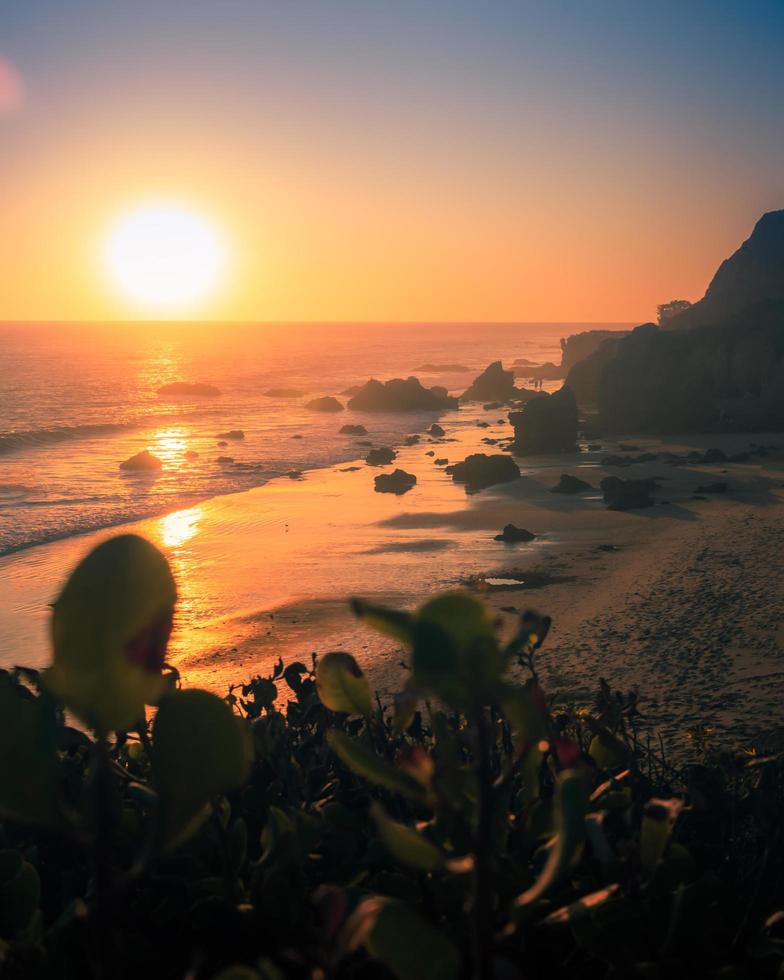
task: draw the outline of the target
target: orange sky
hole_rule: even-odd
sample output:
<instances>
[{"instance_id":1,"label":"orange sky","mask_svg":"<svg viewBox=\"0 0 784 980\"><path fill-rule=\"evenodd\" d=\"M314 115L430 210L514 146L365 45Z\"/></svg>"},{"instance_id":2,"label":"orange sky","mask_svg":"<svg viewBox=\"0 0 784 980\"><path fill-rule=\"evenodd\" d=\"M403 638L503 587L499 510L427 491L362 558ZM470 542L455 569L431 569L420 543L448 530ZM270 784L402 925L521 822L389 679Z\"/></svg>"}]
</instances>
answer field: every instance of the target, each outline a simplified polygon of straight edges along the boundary
<instances>
[{"instance_id":1,"label":"orange sky","mask_svg":"<svg viewBox=\"0 0 784 980\"><path fill-rule=\"evenodd\" d=\"M28 22L19 23L5 54L25 88L5 114L0 90L0 319L122 319L141 315L108 281L101 259L105 232L117 215L148 198L171 197L209 216L230 246L229 274L218 293L187 316L253 320L640 321L654 317L656 304L677 297L699 299L718 263L746 237L762 211L781 205L781 128L766 130L759 103L742 119L732 65L718 47L707 66L717 99L732 90L735 105L713 106L707 92L688 87L688 36L684 37L680 78L663 77L652 89L650 66L629 48L616 47L614 71L599 24L586 57L581 23L520 23L519 46L510 45L491 14L475 36L430 21L361 22L358 36L303 34L298 25L276 22L258 33L258 49L246 50L240 22L234 35L213 37L205 4L173 48L158 48L135 21L103 20L89 0L78 3L92 9L106 46L52 52ZM274 26L278 33L265 63L264 39ZM141 49L145 65L117 56ZM767 135L749 151L755 127ZM727 109L740 113L728 127Z\"/></svg>"}]
</instances>

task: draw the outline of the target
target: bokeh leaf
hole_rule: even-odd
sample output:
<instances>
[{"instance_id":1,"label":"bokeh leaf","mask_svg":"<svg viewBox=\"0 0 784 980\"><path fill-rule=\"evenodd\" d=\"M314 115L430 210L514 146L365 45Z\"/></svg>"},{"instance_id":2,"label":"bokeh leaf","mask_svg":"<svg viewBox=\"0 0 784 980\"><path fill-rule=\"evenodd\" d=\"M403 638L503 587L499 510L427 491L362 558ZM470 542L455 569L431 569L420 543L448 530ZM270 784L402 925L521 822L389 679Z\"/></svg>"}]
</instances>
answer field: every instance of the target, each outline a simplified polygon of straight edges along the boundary
<instances>
[{"instance_id":1,"label":"bokeh leaf","mask_svg":"<svg viewBox=\"0 0 784 980\"><path fill-rule=\"evenodd\" d=\"M370 626L378 631L395 639L406 645L410 646L413 642L414 618L410 613L367 602L361 599L352 599L351 607L355 614Z\"/></svg>"},{"instance_id":2,"label":"bokeh leaf","mask_svg":"<svg viewBox=\"0 0 784 980\"><path fill-rule=\"evenodd\" d=\"M378 829L380 839L393 858L405 866L414 870L433 872L444 866L444 857L439 849L415 830L400 823L388 816L381 806L373 804L371 813Z\"/></svg>"},{"instance_id":3,"label":"bokeh leaf","mask_svg":"<svg viewBox=\"0 0 784 980\"><path fill-rule=\"evenodd\" d=\"M52 625L53 663L45 675L47 684L80 719L101 732L129 728L144 717L145 704L154 702L163 690L162 669L171 626L176 595L175 583L165 556L139 535L116 536L93 549L72 572L53 607Z\"/></svg>"},{"instance_id":4,"label":"bokeh leaf","mask_svg":"<svg viewBox=\"0 0 784 980\"><path fill-rule=\"evenodd\" d=\"M333 652L327 654L319 660L316 675L316 687L321 702L331 711L368 716L372 713L372 705L370 689L367 679L353 656L342 652Z\"/></svg>"},{"instance_id":5,"label":"bokeh leaf","mask_svg":"<svg viewBox=\"0 0 784 980\"><path fill-rule=\"evenodd\" d=\"M425 794L424 787L412 777L389 763L357 739L337 730L330 730L327 735L327 739L332 749L345 764L356 773L377 785L414 799L422 799Z\"/></svg>"},{"instance_id":6,"label":"bokeh leaf","mask_svg":"<svg viewBox=\"0 0 784 980\"><path fill-rule=\"evenodd\" d=\"M247 725L234 714L224 700L206 691L192 689L168 693L162 700L153 724L153 747L154 777L164 816L164 840L172 846L196 829L206 813L206 804L216 795L229 792L241 786L246 778L252 754L252 743Z\"/></svg>"}]
</instances>

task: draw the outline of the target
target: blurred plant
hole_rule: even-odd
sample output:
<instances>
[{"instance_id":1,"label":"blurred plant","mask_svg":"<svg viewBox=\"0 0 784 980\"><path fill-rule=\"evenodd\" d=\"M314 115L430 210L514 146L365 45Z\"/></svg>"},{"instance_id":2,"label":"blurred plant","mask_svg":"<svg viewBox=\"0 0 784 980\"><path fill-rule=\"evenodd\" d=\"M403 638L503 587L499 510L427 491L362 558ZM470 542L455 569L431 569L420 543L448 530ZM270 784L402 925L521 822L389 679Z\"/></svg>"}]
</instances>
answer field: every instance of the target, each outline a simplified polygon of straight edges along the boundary
<instances>
[{"instance_id":1,"label":"blurred plant","mask_svg":"<svg viewBox=\"0 0 784 980\"><path fill-rule=\"evenodd\" d=\"M177 672L164 663L175 589L165 560L150 544L126 535L99 547L78 566L55 605L54 665L42 674L20 668L0 675L0 977L220 977L224 980L504 977L775 977L784 961L782 815L784 758L780 751L714 756L678 771L642 732L638 694L614 691L601 680L593 706L568 706L546 696L537 669L551 621L530 611L521 617L511 642L501 643L488 609L469 593L442 594L411 613L355 601L356 615L406 647L405 682L387 707L374 695L358 662L345 651L274 666L271 672L230 688L225 700L204 691L180 689ZM81 718L87 730L70 725L67 710ZM151 722L144 706L158 703Z\"/></svg>"}]
</instances>

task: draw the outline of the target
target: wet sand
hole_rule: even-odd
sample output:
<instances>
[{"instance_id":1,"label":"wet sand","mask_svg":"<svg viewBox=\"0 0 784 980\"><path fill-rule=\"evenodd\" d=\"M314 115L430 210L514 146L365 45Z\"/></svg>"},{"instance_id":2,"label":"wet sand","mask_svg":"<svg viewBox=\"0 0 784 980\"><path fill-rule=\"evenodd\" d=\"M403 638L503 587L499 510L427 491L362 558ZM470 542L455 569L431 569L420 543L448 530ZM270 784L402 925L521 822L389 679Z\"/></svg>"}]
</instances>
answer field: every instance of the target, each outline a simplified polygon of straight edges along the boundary
<instances>
[{"instance_id":1,"label":"wet sand","mask_svg":"<svg viewBox=\"0 0 784 980\"><path fill-rule=\"evenodd\" d=\"M639 687L645 719L677 748L686 746L686 729L694 723L713 726L717 743L742 744L777 722L784 700L779 684L784 667L784 629L781 625L784 455L778 452L746 463L674 467L656 461L621 469L601 469L600 460L618 447L606 441L600 451L519 461L523 479L470 496L433 462L437 457L456 461L475 451L497 452L481 440L511 435L500 413L465 407L445 419L446 438L400 449L393 467L371 468L360 462L305 473L302 480L278 479L259 489L224 497L128 527L163 546L175 569L181 598L170 656L187 683L224 691L229 684L268 670L277 658L308 659L312 651L345 648L357 654L383 698L399 684L402 651L354 621L345 600L353 594L412 608L431 592L465 585L485 595L509 630L515 617L502 609L534 607L553 616L555 626L541 655L542 676L548 688L580 701L589 699L600 675L621 688ZM0 664L46 662L48 606L69 567L108 532L53 543L0 559ZM597 488L603 475L661 478L656 507L630 512L608 512L597 489L573 496L549 493L562 471L577 474ZM718 447L734 453L754 441L784 446L784 436L691 437L687 440L634 440L645 451ZM417 487L401 497L373 492L373 476L396 467L417 475ZM527 544L506 545L492 539L509 522L533 531L537 539ZM693 500L695 487L720 480L729 483L728 493ZM514 587L492 588L486 578L520 577Z\"/></svg>"}]
</instances>

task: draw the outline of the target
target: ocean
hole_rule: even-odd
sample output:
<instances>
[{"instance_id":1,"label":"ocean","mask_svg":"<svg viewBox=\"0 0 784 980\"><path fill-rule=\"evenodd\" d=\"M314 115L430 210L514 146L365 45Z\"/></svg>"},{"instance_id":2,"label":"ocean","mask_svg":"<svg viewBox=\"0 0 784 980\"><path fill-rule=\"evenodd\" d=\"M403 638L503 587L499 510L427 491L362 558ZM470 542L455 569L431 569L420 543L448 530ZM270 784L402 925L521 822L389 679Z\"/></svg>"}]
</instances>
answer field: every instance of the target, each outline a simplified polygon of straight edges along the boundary
<instances>
[{"instance_id":1,"label":"ocean","mask_svg":"<svg viewBox=\"0 0 784 980\"><path fill-rule=\"evenodd\" d=\"M0 324L0 556L58 539L179 510L207 499L255 487L292 470L312 470L355 458L366 452L355 437L338 434L345 422L367 422L367 414L348 411L328 415L305 409L307 401L325 394L348 400L340 393L373 377L383 380L415 374L426 386L441 385L458 395L492 360L560 361L560 338L598 324L303 324L171 323ZM372 414L372 439L375 445L398 445L408 433L420 431L438 416L434 413ZM172 398L159 397L158 388L172 381L203 382L219 388L220 398ZM146 448L164 462L156 475L122 472L119 463ZM244 439L219 446L218 433L233 429L243 429ZM264 393L277 387L302 390L299 398L270 397ZM465 367L463 371L440 369L443 365Z\"/></svg>"}]
</instances>

